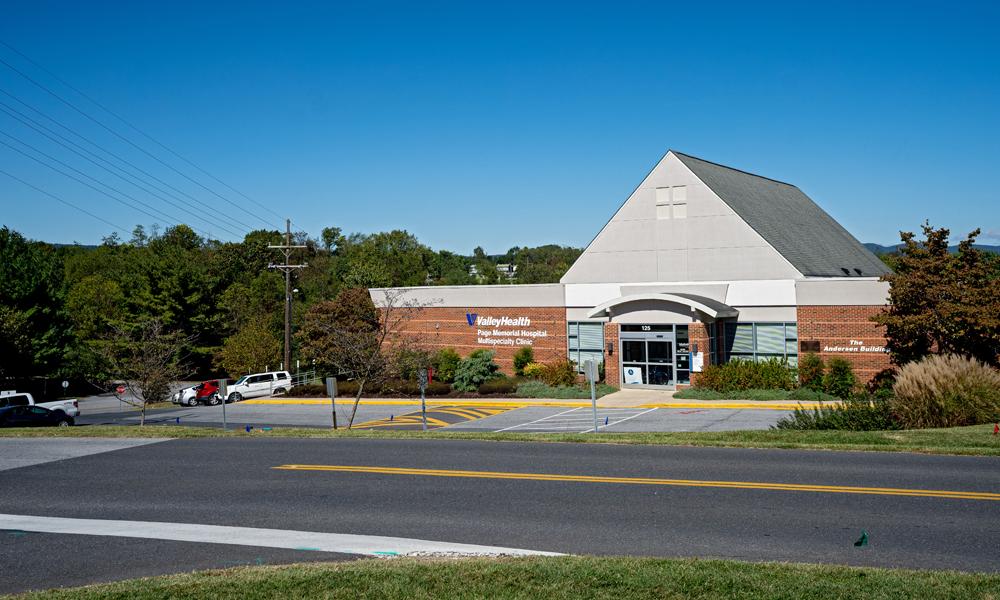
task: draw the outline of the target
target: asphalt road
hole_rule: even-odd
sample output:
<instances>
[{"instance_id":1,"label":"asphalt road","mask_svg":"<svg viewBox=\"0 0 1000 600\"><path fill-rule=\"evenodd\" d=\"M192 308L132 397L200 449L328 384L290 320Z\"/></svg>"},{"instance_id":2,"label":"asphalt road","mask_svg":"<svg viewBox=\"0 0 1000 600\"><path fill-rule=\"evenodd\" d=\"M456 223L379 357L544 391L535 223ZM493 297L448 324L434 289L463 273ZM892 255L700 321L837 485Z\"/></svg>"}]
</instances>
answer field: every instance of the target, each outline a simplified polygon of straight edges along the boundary
<instances>
[{"instance_id":1,"label":"asphalt road","mask_svg":"<svg viewBox=\"0 0 1000 600\"><path fill-rule=\"evenodd\" d=\"M761 484L798 484L1000 493L1000 458L887 454L635 446L359 439L321 440L257 439L175 440L0 471L0 513L9 514L203 524L401 537L569 553L723 557L741 559L1000 571L1000 501L761 488ZM243 562L268 562L343 557L335 554L209 544L23 532L0 532L0 593ZM660 478L675 481L666 485L626 482L571 481L376 473L282 470L273 468L288 464L365 466L624 478ZM869 532L870 546L854 547L862 529ZM705 487L698 482L740 482L737 487Z\"/></svg>"}]
</instances>

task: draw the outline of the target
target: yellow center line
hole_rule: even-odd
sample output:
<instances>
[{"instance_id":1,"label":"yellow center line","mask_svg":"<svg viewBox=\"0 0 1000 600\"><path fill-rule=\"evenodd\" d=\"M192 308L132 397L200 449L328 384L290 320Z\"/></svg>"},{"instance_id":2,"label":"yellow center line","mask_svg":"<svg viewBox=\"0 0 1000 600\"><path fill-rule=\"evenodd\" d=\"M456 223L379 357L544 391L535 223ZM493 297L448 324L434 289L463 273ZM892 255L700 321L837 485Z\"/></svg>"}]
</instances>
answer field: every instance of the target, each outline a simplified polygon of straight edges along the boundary
<instances>
[{"instance_id":1,"label":"yellow center line","mask_svg":"<svg viewBox=\"0 0 1000 600\"><path fill-rule=\"evenodd\" d=\"M272 467L279 470L336 472L469 478L598 483L607 483L693 487L704 487L809 492L904 496L1000 501L1000 493L984 492L872 487L803 484L755 482L622 477L481 471L338 465L308 465L289 464Z\"/></svg>"}]
</instances>

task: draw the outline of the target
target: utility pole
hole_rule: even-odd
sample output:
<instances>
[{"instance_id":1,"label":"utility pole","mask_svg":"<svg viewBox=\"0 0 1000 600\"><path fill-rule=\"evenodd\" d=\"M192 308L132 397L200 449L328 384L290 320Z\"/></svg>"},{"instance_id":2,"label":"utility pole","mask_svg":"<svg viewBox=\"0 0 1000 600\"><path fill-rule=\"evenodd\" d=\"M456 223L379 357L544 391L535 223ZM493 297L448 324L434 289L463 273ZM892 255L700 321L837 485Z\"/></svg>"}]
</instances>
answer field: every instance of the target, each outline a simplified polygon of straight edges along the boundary
<instances>
[{"instance_id":1,"label":"utility pole","mask_svg":"<svg viewBox=\"0 0 1000 600\"><path fill-rule=\"evenodd\" d=\"M281 245L269 245L268 248L279 250L283 256L284 260L282 264L269 264L268 268L283 271L285 279L285 307L284 330L284 356L283 369L290 371L291 359L291 276L293 270L305 268L308 264L294 265L290 264L290 258L293 250L307 248L303 245L292 245L290 223L290 219L286 219L285 243Z\"/></svg>"}]
</instances>

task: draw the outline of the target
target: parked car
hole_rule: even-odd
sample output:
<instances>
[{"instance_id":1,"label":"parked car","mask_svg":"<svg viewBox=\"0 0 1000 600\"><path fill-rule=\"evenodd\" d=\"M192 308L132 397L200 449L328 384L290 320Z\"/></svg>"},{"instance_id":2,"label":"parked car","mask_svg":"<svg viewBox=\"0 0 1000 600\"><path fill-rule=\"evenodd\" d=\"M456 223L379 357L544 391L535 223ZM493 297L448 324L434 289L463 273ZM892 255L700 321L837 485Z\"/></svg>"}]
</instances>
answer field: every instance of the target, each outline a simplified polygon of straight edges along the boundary
<instances>
[{"instance_id":1,"label":"parked car","mask_svg":"<svg viewBox=\"0 0 1000 600\"><path fill-rule=\"evenodd\" d=\"M74 399L52 401L37 403L31 393L21 393L11 390L6 391L0 391L0 408L12 406L37 406L61 413L69 417L74 418L80 415L78 400Z\"/></svg>"},{"instance_id":2,"label":"parked car","mask_svg":"<svg viewBox=\"0 0 1000 600\"><path fill-rule=\"evenodd\" d=\"M220 401L216 397L218 390L218 380L207 380L196 385L184 388L173 394L172 399L172 403L187 406L195 406L201 404L217 405Z\"/></svg>"},{"instance_id":3,"label":"parked car","mask_svg":"<svg viewBox=\"0 0 1000 600\"><path fill-rule=\"evenodd\" d=\"M172 403L184 406L193 406L197 404L197 399L198 385L183 388L174 393L171 397Z\"/></svg>"},{"instance_id":4,"label":"parked car","mask_svg":"<svg viewBox=\"0 0 1000 600\"><path fill-rule=\"evenodd\" d=\"M286 371L279 371L246 375L242 377L230 386L228 386L227 397L228 402L240 401L244 399L284 394L293 386L290 374Z\"/></svg>"},{"instance_id":5,"label":"parked car","mask_svg":"<svg viewBox=\"0 0 1000 600\"><path fill-rule=\"evenodd\" d=\"M0 408L0 427L20 427L69 426L74 424L74 419L59 410L50 410L38 405L15 405Z\"/></svg>"},{"instance_id":6,"label":"parked car","mask_svg":"<svg viewBox=\"0 0 1000 600\"><path fill-rule=\"evenodd\" d=\"M203 404L215 405L220 404L221 400L218 396L218 392L219 388L218 384L218 380L210 380L199 384L195 401L196 404Z\"/></svg>"}]
</instances>

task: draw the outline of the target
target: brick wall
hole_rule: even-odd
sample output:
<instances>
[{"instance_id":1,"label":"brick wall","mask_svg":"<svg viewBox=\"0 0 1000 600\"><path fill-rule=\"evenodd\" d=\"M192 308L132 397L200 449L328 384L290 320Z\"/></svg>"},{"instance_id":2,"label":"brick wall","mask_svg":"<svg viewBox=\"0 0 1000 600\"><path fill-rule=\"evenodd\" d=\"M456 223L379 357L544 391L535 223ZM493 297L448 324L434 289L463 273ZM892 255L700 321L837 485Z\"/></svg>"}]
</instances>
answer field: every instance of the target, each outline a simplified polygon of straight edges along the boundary
<instances>
[{"instance_id":1,"label":"brick wall","mask_svg":"<svg viewBox=\"0 0 1000 600\"><path fill-rule=\"evenodd\" d=\"M851 362L859 381L866 382L878 372L890 366L889 354L882 352L840 351L824 351L824 348L838 347L859 348L884 347L886 343L883 329L869 319L884 310L884 306L799 306L797 310L798 334L801 359L801 341L818 341L820 346L819 355L825 360L835 357L843 358Z\"/></svg>"},{"instance_id":2,"label":"brick wall","mask_svg":"<svg viewBox=\"0 0 1000 600\"><path fill-rule=\"evenodd\" d=\"M604 356L605 372L605 382L619 388L621 384L619 348L619 323L608 322L604 324L604 330L605 352ZM613 349L613 354L608 355L607 348L609 343Z\"/></svg>"},{"instance_id":3,"label":"brick wall","mask_svg":"<svg viewBox=\"0 0 1000 600\"><path fill-rule=\"evenodd\" d=\"M704 365L706 366L715 362L714 358L710 350L710 328L714 326L714 323L701 323L695 322L689 325L689 341L692 353L694 349L694 344L698 344L698 351L702 353L704 358ZM691 372L691 384L696 384L700 373ZM682 385L678 385L678 389L690 386Z\"/></svg>"},{"instance_id":4,"label":"brick wall","mask_svg":"<svg viewBox=\"0 0 1000 600\"><path fill-rule=\"evenodd\" d=\"M513 375L513 354L526 343L517 343L517 336L490 336L499 339L509 339L514 343L510 345L481 344L477 342L479 330L499 330L504 331L523 330L532 331L543 330L547 332L546 337L534 337L526 336L522 339L530 340L536 362L548 362L567 359L567 348L565 307L492 307L488 308L474 307L461 308L445 307L429 307L420 309L405 323L403 333L417 336L420 345L433 352L448 347L455 349L463 358L475 350L483 348L496 351L496 362L507 375ZM508 326L504 325L488 326L470 326L466 314L474 314L484 317L526 317L531 320L529 326Z\"/></svg>"}]
</instances>

